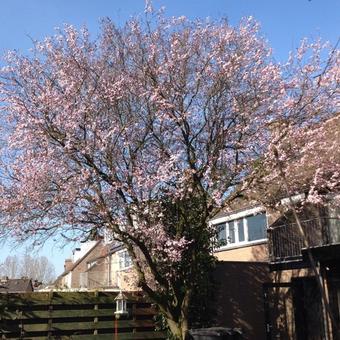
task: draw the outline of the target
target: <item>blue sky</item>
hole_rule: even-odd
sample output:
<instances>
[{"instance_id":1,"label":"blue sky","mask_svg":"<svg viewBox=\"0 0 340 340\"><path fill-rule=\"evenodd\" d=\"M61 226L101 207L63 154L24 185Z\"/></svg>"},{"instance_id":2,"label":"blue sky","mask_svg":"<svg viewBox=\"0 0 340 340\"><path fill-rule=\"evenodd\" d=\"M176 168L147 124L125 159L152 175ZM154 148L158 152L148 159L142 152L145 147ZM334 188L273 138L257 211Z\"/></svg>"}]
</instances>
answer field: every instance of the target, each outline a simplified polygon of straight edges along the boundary
<instances>
[{"instance_id":1,"label":"blue sky","mask_svg":"<svg viewBox=\"0 0 340 340\"><path fill-rule=\"evenodd\" d=\"M340 29L340 0L195 0L153 0L154 8L165 7L167 16L177 16L184 15L190 18L203 17L219 18L226 17L233 26L244 16L254 16L261 24L262 32L273 48L274 56L277 60L283 61L287 58L289 51L295 49L303 37L314 38L320 37L335 44L339 37ZM98 34L100 18L109 17L115 22L122 23L132 15L144 12L144 0L22 0L2 0L0 11L0 54L2 55L8 50L15 49L25 53L32 47L31 38L39 40L54 33L54 27L61 27L65 22L78 26L87 25L94 37ZM66 245L61 251L59 245L51 241L42 249L35 253L48 256L55 266L58 275L63 271L63 259L69 256L74 245ZM8 255L24 251L24 247L20 248L6 245L0 249L0 263Z\"/></svg>"}]
</instances>

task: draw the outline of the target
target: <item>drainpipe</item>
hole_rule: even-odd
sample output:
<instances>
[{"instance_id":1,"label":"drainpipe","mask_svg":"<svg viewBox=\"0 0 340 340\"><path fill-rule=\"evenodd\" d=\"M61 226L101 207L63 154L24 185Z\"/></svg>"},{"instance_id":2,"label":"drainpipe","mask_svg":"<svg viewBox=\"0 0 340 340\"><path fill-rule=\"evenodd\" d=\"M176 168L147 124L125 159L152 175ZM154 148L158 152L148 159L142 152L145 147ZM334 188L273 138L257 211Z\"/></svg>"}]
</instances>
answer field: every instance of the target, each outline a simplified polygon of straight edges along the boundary
<instances>
[{"instance_id":1,"label":"drainpipe","mask_svg":"<svg viewBox=\"0 0 340 340\"><path fill-rule=\"evenodd\" d=\"M112 286L112 278L111 267L112 255L111 253L108 257L108 285L111 286Z\"/></svg>"}]
</instances>

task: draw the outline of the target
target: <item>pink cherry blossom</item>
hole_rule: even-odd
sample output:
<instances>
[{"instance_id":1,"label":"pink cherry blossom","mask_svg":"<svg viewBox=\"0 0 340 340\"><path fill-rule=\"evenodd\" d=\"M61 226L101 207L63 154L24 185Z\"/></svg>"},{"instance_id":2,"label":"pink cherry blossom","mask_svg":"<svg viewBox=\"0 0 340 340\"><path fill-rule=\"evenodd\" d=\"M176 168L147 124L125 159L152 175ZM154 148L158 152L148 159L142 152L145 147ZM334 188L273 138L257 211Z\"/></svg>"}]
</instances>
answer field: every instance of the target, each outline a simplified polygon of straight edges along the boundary
<instances>
[{"instance_id":1,"label":"pink cherry blossom","mask_svg":"<svg viewBox=\"0 0 340 340\"><path fill-rule=\"evenodd\" d=\"M271 50L260 33L258 24L253 18L246 18L235 28L225 22L191 21L184 17L167 19L160 14L154 17L150 3L146 3L146 20L134 17L123 27L117 27L110 20L103 21L100 39L92 41L87 30L67 26L55 35L35 44L33 53L29 58L11 51L7 57L8 65L2 68L0 82L1 111L4 133L0 190L1 233L23 240L32 237L39 242L58 234L82 238L96 230L99 234L108 232L125 245L134 261L140 285L159 305L162 311L172 323L173 331L180 337L187 326L188 305L199 270L198 254L211 254L214 231L208 225L209 219L221 209L228 209L235 199L265 184L278 181L273 146L279 150L280 162L284 163L294 190L300 191L302 185L310 194L310 199L316 199L321 192L339 190L339 123L337 95L339 80L339 52L332 50L326 62L320 57L326 48L319 42L312 44L304 41L296 56L292 54L288 64L280 65L271 58ZM306 169L307 176L301 176L301 169Z\"/></svg>"}]
</instances>

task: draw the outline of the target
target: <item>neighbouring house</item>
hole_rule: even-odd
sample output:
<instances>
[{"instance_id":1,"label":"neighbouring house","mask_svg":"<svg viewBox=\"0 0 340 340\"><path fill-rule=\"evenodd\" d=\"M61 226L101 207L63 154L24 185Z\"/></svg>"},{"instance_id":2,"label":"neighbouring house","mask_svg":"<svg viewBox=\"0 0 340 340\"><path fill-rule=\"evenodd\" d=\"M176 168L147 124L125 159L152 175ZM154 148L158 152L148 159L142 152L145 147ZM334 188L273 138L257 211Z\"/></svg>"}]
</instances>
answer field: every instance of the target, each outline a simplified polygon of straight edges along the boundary
<instances>
[{"instance_id":1,"label":"neighbouring house","mask_svg":"<svg viewBox=\"0 0 340 340\"><path fill-rule=\"evenodd\" d=\"M219 246L215 249L214 253L218 260L223 261L234 261L267 262L268 258L267 237L267 226L272 223L272 216L268 214L264 208L258 205L254 206L246 206L241 209L236 209L228 213L221 213L215 216L210 222L217 229L217 239Z\"/></svg>"},{"instance_id":2,"label":"neighbouring house","mask_svg":"<svg viewBox=\"0 0 340 340\"><path fill-rule=\"evenodd\" d=\"M65 288L69 289L76 288L87 288L86 272L89 268L89 263L91 263L92 259L99 257L107 253L107 245L101 239L99 240L91 241L83 243L80 248L76 248L73 252L73 258L65 260L64 268L64 272L57 278L54 284L57 288ZM103 275L100 279L101 284L104 285L108 282L104 272Z\"/></svg>"},{"instance_id":3,"label":"neighbouring house","mask_svg":"<svg viewBox=\"0 0 340 340\"><path fill-rule=\"evenodd\" d=\"M31 279L27 278L14 279L10 279L6 277L4 277L0 279L0 293L22 293L33 292L34 288L33 284Z\"/></svg>"},{"instance_id":4,"label":"neighbouring house","mask_svg":"<svg viewBox=\"0 0 340 340\"><path fill-rule=\"evenodd\" d=\"M268 230L269 265L272 276L272 280L264 285L267 339L311 339L315 340L328 339L340 339L340 246L340 208L331 208L333 207L320 208L310 205L305 205L303 209L299 212L302 228L306 236L307 245L299 231L299 227L289 211L278 219ZM321 276L321 284L330 303L331 317L327 315L326 305L322 302L320 290L311 261L310 254Z\"/></svg>"},{"instance_id":5,"label":"neighbouring house","mask_svg":"<svg viewBox=\"0 0 340 340\"><path fill-rule=\"evenodd\" d=\"M215 251L215 255L220 261L216 271L216 277L220 285L218 296L218 313L216 321L218 325L242 328L245 339L284 339L290 340L311 339L315 340L328 339L340 339L339 329L340 317L340 209L328 207L320 209L306 203L299 211L299 215L309 247L305 244L290 210L287 207L285 212L272 212L260 206L247 207L227 213L217 215L210 223L216 227L218 240L220 245ZM322 284L329 299L333 318L327 317L326 308L322 301L318 284L309 259L309 248L322 277ZM287 204L287 199L281 201L282 205ZM299 195L293 199L299 201Z\"/></svg>"},{"instance_id":6,"label":"neighbouring house","mask_svg":"<svg viewBox=\"0 0 340 340\"><path fill-rule=\"evenodd\" d=\"M91 241L85 243L74 251L73 258L65 260L64 271L55 282L55 287L62 289L121 289L125 291L134 291L138 290L135 284L135 276L132 265L132 261L123 246L114 242L109 243L102 240L97 241Z\"/></svg>"},{"instance_id":7,"label":"neighbouring house","mask_svg":"<svg viewBox=\"0 0 340 340\"><path fill-rule=\"evenodd\" d=\"M92 289L101 287L102 288L107 288L120 289L126 291L134 291L138 290L135 284L135 274L133 268L132 261L126 249L120 244L115 242L108 245L106 253L105 253L100 256L93 258L87 262L88 268L84 274L87 281L87 288Z\"/></svg>"},{"instance_id":8,"label":"neighbouring house","mask_svg":"<svg viewBox=\"0 0 340 340\"><path fill-rule=\"evenodd\" d=\"M267 228L275 219L275 214L270 214L261 205L250 205L245 201L237 203L236 208L230 212L217 214L209 223L216 228L218 246L213 253L219 261L215 273L215 279L217 283L216 298L218 308L214 321L216 326L241 328L244 339L265 339L265 317L263 293L263 285L271 279L268 262L268 247Z\"/></svg>"}]
</instances>

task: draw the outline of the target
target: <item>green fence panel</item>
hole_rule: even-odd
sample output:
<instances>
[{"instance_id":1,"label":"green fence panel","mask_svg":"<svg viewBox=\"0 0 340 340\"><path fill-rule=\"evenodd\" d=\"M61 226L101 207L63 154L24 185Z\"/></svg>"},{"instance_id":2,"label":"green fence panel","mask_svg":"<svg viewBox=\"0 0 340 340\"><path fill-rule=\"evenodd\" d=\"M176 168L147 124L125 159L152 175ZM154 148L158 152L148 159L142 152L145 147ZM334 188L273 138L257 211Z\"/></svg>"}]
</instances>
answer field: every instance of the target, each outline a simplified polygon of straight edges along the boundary
<instances>
[{"instance_id":1,"label":"green fence panel","mask_svg":"<svg viewBox=\"0 0 340 340\"><path fill-rule=\"evenodd\" d=\"M35 292L20 294L0 294L0 335L2 339L76 339L82 340L93 339L114 339L115 326L120 339L165 339L164 333L155 331L154 317L156 313L155 308L139 293L127 293L128 301L129 316L116 322L114 316L116 292Z\"/></svg>"}]
</instances>

